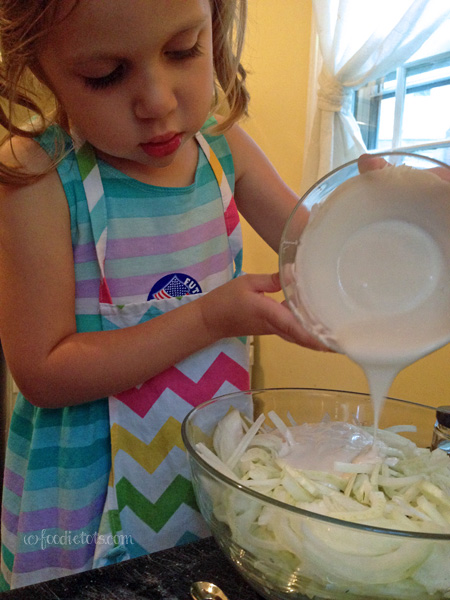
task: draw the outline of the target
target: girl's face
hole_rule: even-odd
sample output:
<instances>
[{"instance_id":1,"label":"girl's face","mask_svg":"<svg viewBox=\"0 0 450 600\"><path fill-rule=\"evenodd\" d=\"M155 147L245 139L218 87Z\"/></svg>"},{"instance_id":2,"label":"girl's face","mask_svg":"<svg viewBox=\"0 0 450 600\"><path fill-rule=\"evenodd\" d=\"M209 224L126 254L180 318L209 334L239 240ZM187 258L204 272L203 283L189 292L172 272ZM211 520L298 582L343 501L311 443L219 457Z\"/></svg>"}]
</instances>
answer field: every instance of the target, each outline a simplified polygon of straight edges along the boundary
<instances>
[{"instance_id":1,"label":"girl's face","mask_svg":"<svg viewBox=\"0 0 450 600\"><path fill-rule=\"evenodd\" d=\"M213 95L213 68L210 0L81 0L70 14L75 0L61 0L61 16L69 14L56 25L46 39L38 58L41 71L67 112L72 125L80 135L98 149L101 155L119 168L131 163L145 169L165 167L183 158L187 143L203 124L209 112Z\"/></svg>"}]
</instances>

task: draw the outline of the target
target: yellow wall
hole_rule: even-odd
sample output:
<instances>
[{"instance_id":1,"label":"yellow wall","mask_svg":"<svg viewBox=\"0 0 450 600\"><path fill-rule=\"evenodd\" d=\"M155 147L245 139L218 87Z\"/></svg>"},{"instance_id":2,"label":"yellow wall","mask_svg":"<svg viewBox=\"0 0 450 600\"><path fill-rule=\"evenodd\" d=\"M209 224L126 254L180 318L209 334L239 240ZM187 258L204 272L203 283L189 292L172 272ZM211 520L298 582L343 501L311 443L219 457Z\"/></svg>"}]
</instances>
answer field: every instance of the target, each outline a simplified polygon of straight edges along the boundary
<instances>
[{"instance_id":1,"label":"yellow wall","mask_svg":"<svg viewBox=\"0 0 450 600\"><path fill-rule=\"evenodd\" d=\"M249 0L249 22L244 62L249 72L248 80L251 95L250 116L244 127L263 149L287 183L296 191L300 188L306 120L308 72L310 44L311 0ZM315 387L367 392L367 386L361 370L344 356L318 353L292 345L274 336L265 336L256 340L256 359L253 387ZM446 347L406 369L398 376L391 389L391 396L431 405L450 404L450 347ZM278 269L277 257L244 222L245 268L248 272L272 272Z\"/></svg>"}]
</instances>

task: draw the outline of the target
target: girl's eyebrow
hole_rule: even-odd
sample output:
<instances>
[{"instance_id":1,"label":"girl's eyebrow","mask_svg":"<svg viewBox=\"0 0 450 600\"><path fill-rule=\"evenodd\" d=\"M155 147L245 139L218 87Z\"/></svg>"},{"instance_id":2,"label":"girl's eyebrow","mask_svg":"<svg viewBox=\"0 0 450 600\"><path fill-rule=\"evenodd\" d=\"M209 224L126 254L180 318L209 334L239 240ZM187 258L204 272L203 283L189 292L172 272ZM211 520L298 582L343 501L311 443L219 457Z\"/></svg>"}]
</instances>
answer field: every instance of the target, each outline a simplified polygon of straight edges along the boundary
<instances>
[{"instance_id":1,"label":"girl's eyebrow","mask_svg":"<svg viewBox=\"0 0 450 600\"><path fill-rule=\"evenodd\" d=\"M206 22L208 19L208 17L205 13L205 15L186 25L180 30L176 32L173 36L174 37L187 33L202 27Z\"/></svg>"},{"instance_id":2,"label":"girl's eyebrow","mask_svg":"<svg viewBox=\"0 0 450 600\"><path fill-rule=\"evenodd\" d=\"M95 53L86 53L81 48L79 54L75 53L70 59L71 64L74 66L81 66L85 63L98 60L99 61L105 60L103 61L113 60L117 58L117 54L108 52L102 53L103 52ZM170 35L170 36L166 43L184 35L200 29L207 22L208 16L206 14L200 18L185 25L181 29Z\"/></svg>"}]
</instances>

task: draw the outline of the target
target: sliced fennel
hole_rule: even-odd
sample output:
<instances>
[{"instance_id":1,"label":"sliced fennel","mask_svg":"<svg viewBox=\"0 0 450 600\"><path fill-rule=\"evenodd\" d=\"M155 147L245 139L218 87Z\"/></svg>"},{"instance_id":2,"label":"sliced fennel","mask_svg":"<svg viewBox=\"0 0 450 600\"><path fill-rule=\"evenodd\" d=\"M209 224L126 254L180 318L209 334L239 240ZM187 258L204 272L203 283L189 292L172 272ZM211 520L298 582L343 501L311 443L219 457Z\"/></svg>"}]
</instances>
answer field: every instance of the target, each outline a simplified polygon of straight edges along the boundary
<instances>
[{"instance_id":1,"label":"sliced fennel","mask_svg":"<svg viewBox=\"0 0 450 600\"><path fill-rule=\"evenodd\" d=\"M203 445L197 445L198 453L214 467L225 474L231 472L234 480L269 497L308 511L347 522L379 528L416 533L450 534L450 457L440 450L431 451L420 448L399 433L412 430L410 426L379 430L376 435L380 445L374 454L363 449L354 461L334 461L334 469L327 471L299 468L285 459L294 451L298 434L295 425L288 426L274 413L268 415L275 429L262 428L264 416L249 426L236 411L231 411L218 426L214 435L215 455ZM257 557L265 556L270 562L281 561L280 573L289 564L297 576L320 582L336 592L358 594L370 590L371 597L433 599L450 598L450 542L411 538L345 527L295 514L245 496L237 490L216 487L211 493L216 518L229 526L234 541ZM364 440L372 434L370 428L359 428L361 432L353 432Z\"/></svg>"}]
</instances>

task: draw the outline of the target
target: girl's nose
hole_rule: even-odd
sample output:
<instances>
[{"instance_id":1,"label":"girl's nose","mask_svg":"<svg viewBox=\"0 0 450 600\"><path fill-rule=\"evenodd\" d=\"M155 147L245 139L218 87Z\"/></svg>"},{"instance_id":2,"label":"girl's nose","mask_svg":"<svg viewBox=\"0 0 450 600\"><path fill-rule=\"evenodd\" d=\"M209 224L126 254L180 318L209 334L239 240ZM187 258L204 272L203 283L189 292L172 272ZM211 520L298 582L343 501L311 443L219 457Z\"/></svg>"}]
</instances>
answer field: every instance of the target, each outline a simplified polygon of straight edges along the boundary
<instances>
[{"instance_id":1,"label":"girl's nose","mask_svg":"<svg viewBox=\"0 0 450 600\"><path fill-rule=\"evenodd\" d=\"M158 119L166 117L169 114L177 107L177 100L175 90L175 83L170 75L163 73L154 73L144 77L139 81L134 104L134 108L135 114L138 119Z\"/></svg>"}]
</instances>

